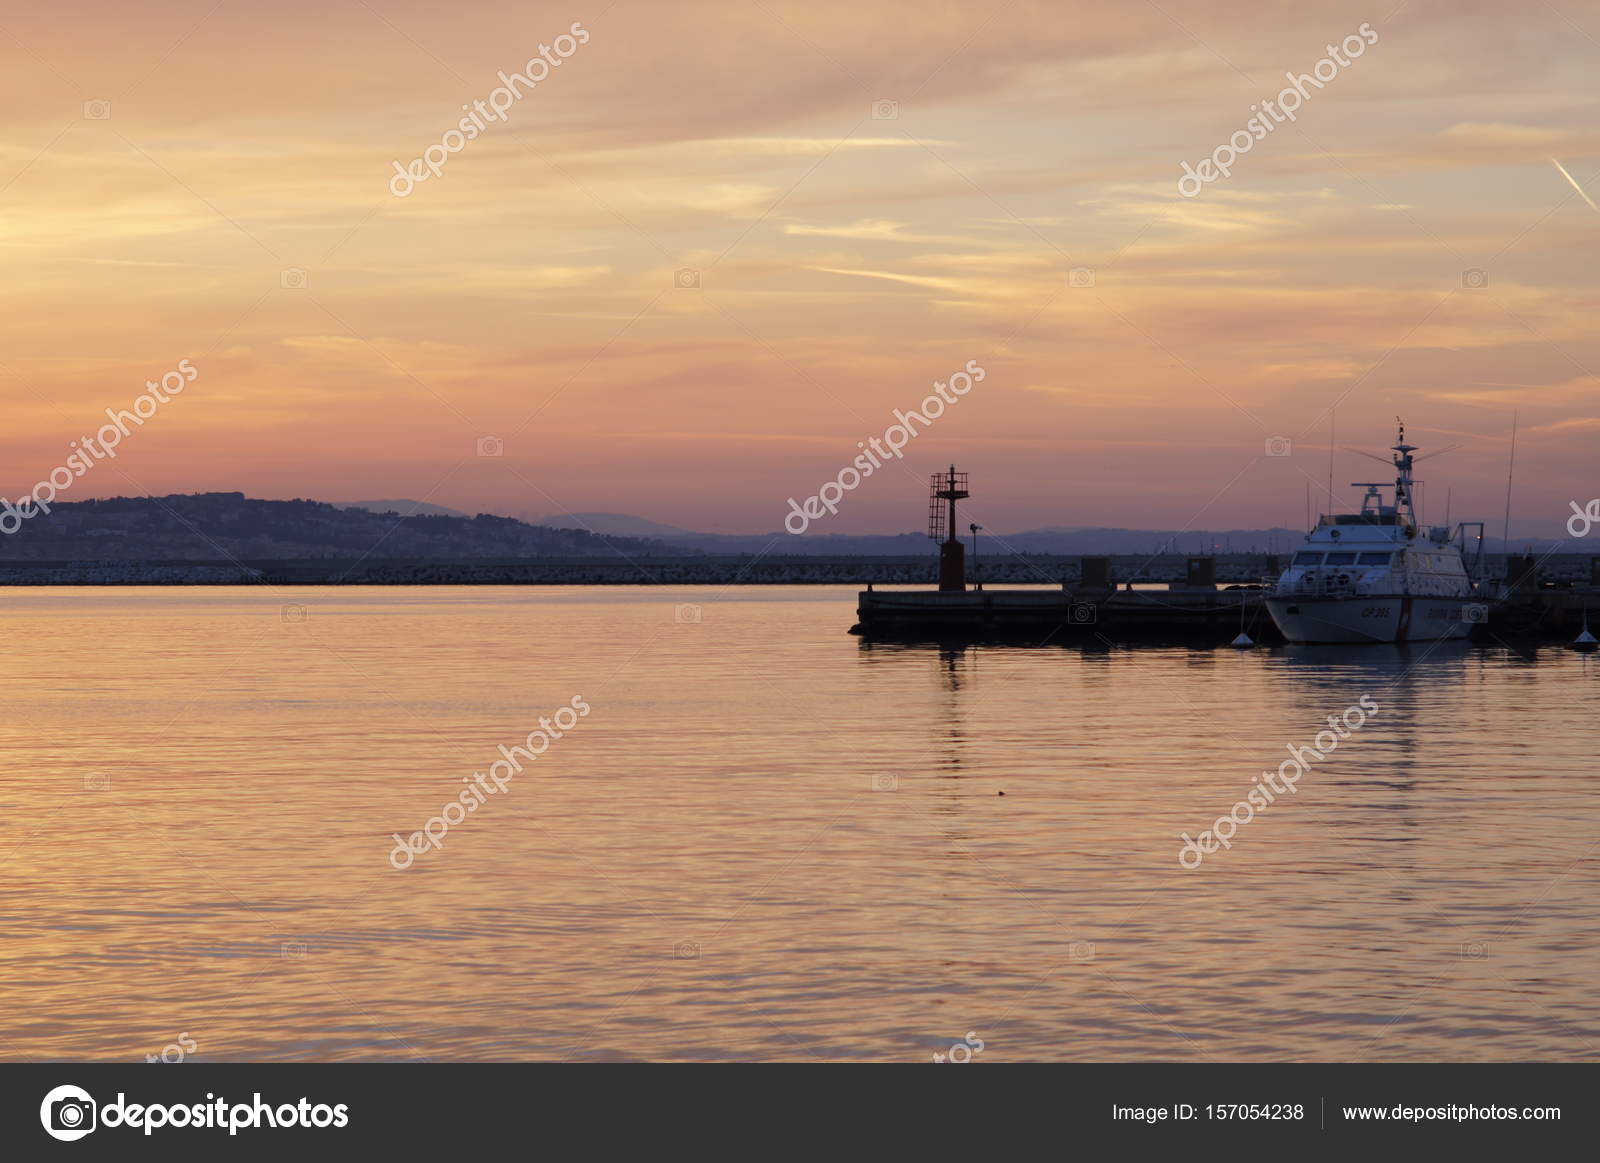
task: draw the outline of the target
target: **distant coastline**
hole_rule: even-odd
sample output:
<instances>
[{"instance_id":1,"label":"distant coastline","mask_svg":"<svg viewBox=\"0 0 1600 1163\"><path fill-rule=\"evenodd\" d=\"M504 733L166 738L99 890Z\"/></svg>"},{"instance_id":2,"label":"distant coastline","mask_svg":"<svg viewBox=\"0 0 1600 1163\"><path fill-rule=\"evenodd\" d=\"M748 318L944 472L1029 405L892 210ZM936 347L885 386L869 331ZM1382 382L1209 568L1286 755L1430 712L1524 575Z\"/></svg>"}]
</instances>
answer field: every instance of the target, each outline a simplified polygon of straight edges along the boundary
<instances>
[{"instance_id":1,"label":"distant coastline","mask_svg":"<svg viewBox=\"0 0 1600 1163\"><path fill-rule=\"evenodd\" d=\"M925 585L936 580L936 546L924 534L818 536L701 534L622 515L597 513L546 517L542 525L497 515L460 516L440 507L406 499L338 504L250 499L239 493L204 493L62 502L44 520L29 522L0 541L0 586L311 585ZM1077 585L1084 554L1107 557L1113 581L1183 582L1189 555L1213 556L1219 584L1245 584L1274 579L1301 538L1290 530L1170 533L1106 528L1062 529L983 535L969 564L969 580L1012 585ZM1590 556L1566 552L1546 559L1540 569L1547 581L1590 583ZM1490 577L1503 572L1503 555L1487 553Z\"/></svg>"},{"instance_id":2,"label":"distant coastline","mask_svg":"<svg viewBox=\"0 0 1600 1163\"><path fill-rule=\"evenodd\" d=\"M686 585L925 585L935 581L936 563L934 557L804 556L761 555L670 557L616 555L609 558L469 559L324 558L223 561L31 561L0 564L0 586L102 586L573 585L681 586ZM1016 555L979 559L977 578L993 585L1078 585L1081 581L1081 555ZM1184 581L1189 555L1110 555L1111 578L1119 585L1129 582L1173 583ZM1217 585L1258 584L1275 576L1275 563L1263 554L1215 554ZM1595 554L1562 554L1542 559L1539 568L1543 580L1561 585L1590 583ZM1504 576L1506 558L1498 554L1485 556L1489 576Z\"/></svg>"}]
</instances>

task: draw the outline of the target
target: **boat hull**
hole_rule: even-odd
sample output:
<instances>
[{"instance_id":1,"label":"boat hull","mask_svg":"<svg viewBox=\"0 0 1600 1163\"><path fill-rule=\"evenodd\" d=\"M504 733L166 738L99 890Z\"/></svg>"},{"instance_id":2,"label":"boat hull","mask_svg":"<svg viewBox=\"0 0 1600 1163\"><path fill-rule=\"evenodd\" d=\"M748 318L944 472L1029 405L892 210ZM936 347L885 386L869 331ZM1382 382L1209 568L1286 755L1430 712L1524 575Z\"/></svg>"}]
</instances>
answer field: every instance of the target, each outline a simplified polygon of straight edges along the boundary
<instances>
[{"instance_id":1,"label":"boat hull","mask_svg":"<svg viewBox=\"0 0 1600 1163\"><path fill-rule=\"evenodd\" d=\"M1473 597L1387 596L1333 597L1281 595L1267 598L1268 611L1285 638L1292 643L1361 644L1430 641L1467 637L1475 623L1484 621L1485 607Z\"/></svg>"}]
</instances>

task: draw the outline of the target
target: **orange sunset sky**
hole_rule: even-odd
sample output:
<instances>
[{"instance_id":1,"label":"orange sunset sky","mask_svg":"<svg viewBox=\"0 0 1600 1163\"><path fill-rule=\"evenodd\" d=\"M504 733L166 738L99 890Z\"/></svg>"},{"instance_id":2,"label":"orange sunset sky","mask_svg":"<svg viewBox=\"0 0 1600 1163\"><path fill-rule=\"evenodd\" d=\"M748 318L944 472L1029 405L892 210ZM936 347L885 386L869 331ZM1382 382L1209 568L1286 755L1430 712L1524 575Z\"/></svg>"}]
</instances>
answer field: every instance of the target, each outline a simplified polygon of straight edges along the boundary
<instances>
[{"instance_id":1,"label":"orange sunset sky","mask_svg":"<svg viewBox=\"0 0 1600 1163\"><path fill-rule=\"evenodd\" d=\"M920 529L927 474L953 459L973 473L973 518L1001 532L1045 525L1226 528L1302 524L1307 482L1326 484L1329 409L1337 405L1337 443L1382 448L1400 412L1415 443L1465 447L1427 466L1429 517L1484 518L1498 535L1513 408L1520 414L1514 532L1556 534L1573 501L1600 495L1600 346L1594 312L1600 188L1600 3L1351 2L642 2L71 0L0 8L0 240L6 264L0 382L7 406L0 491L15 497L182 358L199 378L61 498L218 490L329 500L412 497L475 512L621 511L700 530L766 532L940 380L974 359L988 377L907 449L904 465L866 481L817 533ZM1178 194L1182 162L1197 163L1365 21L1378 40L1193 199ZM575 21L590 38L404 199L389 179ZM1342 508L1379 467L1340 452L1334 479ZM503 457L476 455L483 436L503 439ZM1263 455L1272 436L1291 438L1291 456Z\"/></svg>"}]
</instances>

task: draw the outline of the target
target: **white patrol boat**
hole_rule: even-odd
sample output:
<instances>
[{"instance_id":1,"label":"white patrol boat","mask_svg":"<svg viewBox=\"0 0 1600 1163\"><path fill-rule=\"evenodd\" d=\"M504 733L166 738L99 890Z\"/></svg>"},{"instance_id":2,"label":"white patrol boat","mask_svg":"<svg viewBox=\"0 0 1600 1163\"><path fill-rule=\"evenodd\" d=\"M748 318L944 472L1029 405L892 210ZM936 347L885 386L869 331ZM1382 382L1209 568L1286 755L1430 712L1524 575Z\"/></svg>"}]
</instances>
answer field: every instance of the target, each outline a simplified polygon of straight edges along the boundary
<instances>
[{"instance_id":1,"label":"white patrol boat","mask_svg":"<svg viewBox=\"0 0 1600 1163\"><path fill-rule=\"evenodd\" d=\"M1483 523L1461 523L1453 532L1447 527L1419 528L1413 506L1413 446L1406 442L1402 422L1392 460L1396 473L1393 504L1384 504L1383 483L1357 482L1353 486L1367 489L1358 514L1322 515L1266 600L1272 619L1291 643L1389 643L1461 638L1487 616L1473 577L1482 559ZM1470 529L1472 561L1468 563Z\"/></svg>"}]
</instances>

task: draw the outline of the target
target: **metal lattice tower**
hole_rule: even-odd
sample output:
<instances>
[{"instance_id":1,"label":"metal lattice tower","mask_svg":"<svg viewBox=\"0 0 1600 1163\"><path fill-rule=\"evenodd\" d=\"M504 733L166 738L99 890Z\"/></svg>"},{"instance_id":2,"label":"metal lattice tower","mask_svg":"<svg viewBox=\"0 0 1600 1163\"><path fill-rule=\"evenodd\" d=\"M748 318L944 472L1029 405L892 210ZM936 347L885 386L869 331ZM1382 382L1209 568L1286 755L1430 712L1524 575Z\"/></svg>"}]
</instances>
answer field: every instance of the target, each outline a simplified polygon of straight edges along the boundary
<instances>
[{"instance_id":1,"label":"metal lattice tower","mask_svg":"<svg viewBox=\"0 0 1600 1163\"><path fill-rule=\"evenodd\" d=\"M935 474L931 477L930 486L928 536L938 542L955 539L958 527L955 514L955 501L971 496L968 490L968 473L962 472L958 473L952 464L947 472Z\"/></svg>"}]
</instances>

